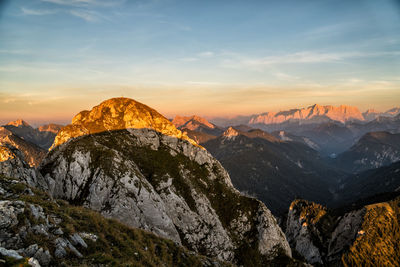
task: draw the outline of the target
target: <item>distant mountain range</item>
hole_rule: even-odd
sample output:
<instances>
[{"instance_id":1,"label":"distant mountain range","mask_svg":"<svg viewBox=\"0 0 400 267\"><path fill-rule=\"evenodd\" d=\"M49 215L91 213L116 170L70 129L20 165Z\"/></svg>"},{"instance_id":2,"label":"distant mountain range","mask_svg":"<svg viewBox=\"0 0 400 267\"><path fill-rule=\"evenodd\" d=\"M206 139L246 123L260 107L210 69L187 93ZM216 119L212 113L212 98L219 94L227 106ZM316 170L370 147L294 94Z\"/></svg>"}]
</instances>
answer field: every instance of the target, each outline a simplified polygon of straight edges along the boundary
<instances>
[{"instance_id":1,"label":"distant mountain range","mask_svg":"<svg viewBox=\"0 0 400 267\"><path fill-rule=\"evenodd\" d=\"M400 114L400 108L396 107L388 110L385 112L380 112L370 109L363 113L361 113L357 107L352 106L342 105L337 107L329 105L324 106L322 105L315 104L308 107L276 112L268 112L247 116L239 116L231 118L215 118L211 119L211 122L224 127L242 124L253 125L282 125L283 128L288 122L292 123L297 122L300 124L318 124L326 122L338 122L344 124L350 122L368 122L376 119L380 117L394 117Z\"/></svg>"},{"instance_id":2,"label":"distant mountain range","mask_svg":"<svg viewBox=\"0 0 400 267\"><path fill-rule=\"evenodd\" d=\"M34 128L26 122L21 119L14 121L10 122L6 125L3 125L3 127L17 136L46 150L49 149L53 142L55 137L58 132L62 127L62 125L54 124L50 124L39 126L38 128Z\"/></svg>"}]
</instances>

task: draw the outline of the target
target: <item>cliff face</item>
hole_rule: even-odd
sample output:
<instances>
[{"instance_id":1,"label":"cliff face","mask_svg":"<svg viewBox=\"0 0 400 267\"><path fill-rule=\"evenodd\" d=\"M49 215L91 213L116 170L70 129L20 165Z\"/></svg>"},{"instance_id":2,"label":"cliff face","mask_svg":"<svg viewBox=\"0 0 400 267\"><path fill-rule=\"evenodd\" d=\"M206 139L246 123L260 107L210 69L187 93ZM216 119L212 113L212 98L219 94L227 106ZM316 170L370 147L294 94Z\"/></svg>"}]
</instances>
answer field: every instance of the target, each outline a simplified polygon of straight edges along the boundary
<instances>
[{"instance_id":1,"label":"cliff face","mask_svg":"<svg viewBox=\"0 0 400 267\"><path fill-rule=\"evenodd\" d=\"M74 118L72 123L61 130L56 138L53 148L41 165L40 171L49 183L51 196L61 198L75 204L83 205L99 212L104 216L117 219L131 226L142 228L185 245L189 248L202 254L244 264L254 263L259 264L283 255L290 256L291 251L283 233L268 209L258 200L242 196L232 185L229 176L217 160L174 127L171 123L155 111L140 103L127 99L111 99L94 108L90 111L81 112ZM243 256L249 253L256 256L250 258Z\"/></svg>"},{"instance_id":2,"label":"cliff face","mask_svg":"<svg viewBox=\"0 0 400 267\"><path fill-rule=\"evenodd\" d=\"M0 258L1 266L144 266L194 266L198 267L213 266L231 266L231 264L195 254L181 246L143 230L131 228L114 220L106 219L96 212L77 206L73 206L62 200L54 200L46 193L23 183L18 179L5 178L0 174Z\"/></svg>"}]
</instances>

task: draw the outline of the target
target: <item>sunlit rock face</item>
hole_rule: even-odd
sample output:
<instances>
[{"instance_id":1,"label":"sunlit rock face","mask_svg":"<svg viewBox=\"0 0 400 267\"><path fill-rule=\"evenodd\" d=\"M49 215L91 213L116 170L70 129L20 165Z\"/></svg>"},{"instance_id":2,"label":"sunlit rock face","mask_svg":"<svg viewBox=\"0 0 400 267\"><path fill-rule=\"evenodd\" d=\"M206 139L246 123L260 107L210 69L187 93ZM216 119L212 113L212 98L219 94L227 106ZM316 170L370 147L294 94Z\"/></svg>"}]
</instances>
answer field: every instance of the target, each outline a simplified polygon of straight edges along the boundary
<instances>
[{"instance_id":1,"label":"sunlit rock face","mask_svg":"<svg viewBox=\"0 0 400 267\"><path fill-rule=\"evenodd\" d=\"M321 264L324 266L399 266L400 262L400 257L398 253L398 245L400 241L400 228L398 219L400 215L400 197L392 197L388 196L389 200L383 202L373 203L368 205L368 199L365 205L360 204L352 209L346 207L348 211L339 211L333 212L318 204L303 200L297 200L292 203L290 207L287 220L286 235L291 247L311 264ZM384 198L387 196L380 196Z\"/></svg>"},{"instance_id":2,"label":"sunlit rock face","mask_svg":"<svg viewBox=\"0 0 400 267\"><path fill-rule=\"evenodd\" d=\"M31 143L24 140L5 128L0 126L0 145L5 146L12 147L18 149L22 153L22 157L25 162L31 167L37 167L40 163L40 161L45 157L46 151L35 145Z\"/></svg>"},{"instance_id":3,"label":"sunlit rock face","mask_svg":"<svg viewBox=\"0 0 400 267\"><path fill-rule=\"evenodd\" d=\"M153 109L145 105L128 98L114 98L103 102L89 111L82 111L73 118L71 124L61 129L54 141L52 148L64 143L70 139L75 137L108 131L132 128L137 129L152 129L162 134L185 140L195 145L197 145L195 141L192 140L175 127L170 121Z\"/></svg>"},{"instance_id":4,"label":"sunlit rock face","mask_svg":"<svg viewBox=\"0 0 400 267\"><path fill-rule=\"evenodd\" d=\"M63 126L58 124L50 123L51 124L42 125L37 128L39 132L46 132L56 134L61 130Z\"/></svg>"},{"instance_id":5,"label":"sunlit rock face","mask_svg":"<svg viewBox=\"0 0 400 267\"><path fill-rule=\"evenodd\" d=\"M233 188L228 174L218 161L202 148L195 145L168 121L151 108L129 99L110 99L89 111L81 112L73 119L73 123L61 130L55 144L40 167L40 171L50 185L50 192L53 197L65 199L72 203L85 206L98 211L105 216L117 219L131 226L142 228L185 245L190 249L206 255L243 264L252 259L245 257L248 253L266 261L271 260L279 256L291 257L291 251L284 235L270 211L258 200L243 196Z\"/></svg>"},{"instance_id":6,"label":"sunlit rock face","mask_svg":"<svg viewBox=\"0 0 400 267\"><path fill-rule=\"evenodd\" d=\"M2 127L13 134L26 142L33 144L42 149L48 150L48 149L52 144L56 135L56 131L60 130L60 125L53 124L45 125L38 128L34 128L26 122L21 119L14 121L10 122Z\"/></svg>"},{"instance_id":7,"label":"sunlit rock face","mask_svg":"<svg viewBox=\"0 0 400 267\"><path fill-rule=\"evenodd\" d=\"M196 130L200 127L207 127L211 129L217 128L216 127L216 126L205 119L196 115L190 116L179 116L177 115L172 121L173 124L178 128L186 128L190 130Z\"/></svg>"},{"instance_id":8,"label":"sunlit rock face","mask_svg":"<svg viewBox=\"0 0 400 267\"><path fill-rule=\"evenodd\" d=\"M274 112L269 112L255 116L250 119L249 124L277 124L282 123L288 121L297 121L295 120L311 123L317 123L331 120L336 121L343 123L350 121L362 121L365 119L357 107L354 107L343 105L336 107L328 105L329 106L323 106L316 104L307 108L297 109L293 109L288 111Z\"/></svg>"}]
</instances>

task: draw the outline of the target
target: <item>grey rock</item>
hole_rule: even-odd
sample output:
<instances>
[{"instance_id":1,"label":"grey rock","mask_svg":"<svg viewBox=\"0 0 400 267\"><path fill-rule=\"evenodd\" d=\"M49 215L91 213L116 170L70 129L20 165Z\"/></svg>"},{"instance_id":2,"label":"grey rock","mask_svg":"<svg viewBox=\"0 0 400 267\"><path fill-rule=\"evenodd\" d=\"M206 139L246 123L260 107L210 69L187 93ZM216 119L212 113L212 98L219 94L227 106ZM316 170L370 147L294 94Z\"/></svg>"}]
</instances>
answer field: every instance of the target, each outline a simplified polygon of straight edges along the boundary
<instances>
[{"instance_id":1,"label":"grey rock","mask_svg":"<svg viewBox=\"0 0 400 267\"><path fill-rule=\"evenodd\" d=\"M11 249L5 249L7 248L0 247L0 254L4 256L13 258L17 260L24 258L16 251Z\"/></svg>"},{"instance_id":2,"label":"grey rock","mask_svg":"<svg viewBox=\"0 0 400 267\"><path fill-rule=\"evenodd\" d=\"M87 244L86 243L81 237L78 233L71 234L69 238L71 242L74 246L80 246L86 248L87 248Z\"/></svg>"},{"instance_id":3,"label":"grey rock","mask_svg":"<svg viewBox=\"0 0 400 267\"><path fill-rule=\"evenodd\" d=\"M63 238L57 238L54 242L56 247L54 255L58 258L62 258L66 257L67 254L66 249L67 248L76 256L80 258L84 256L67 240Z\"/></svg>"},{"instance_id":4,"label":"grey rock","mask_svg":"<svg viewBox=\"0 0 400 267\"><path fill-rule=\"evenodd\" d=\"M29 204L30 210L32 214L36 220L41 219L45 220L46 219L44 215L43 209L42 207L31 204Z\"/></svg>"},{"instance_id":5,"label":"grey rock","mask_svg":"<svg viewBox=\"0 0 400 267\"><path fill-rule=\"evenodd\" d=\"M22 254L27 257L31 257L36 259L40 265L45 266L49 266L50 263L52 258L50 254L49 250L45 250L37 245L38 244L34 244L24 249Z\"/></svg>"},{"instance_id":6,"label":"grey rock","mask_svg":"<svg viewBox=\"0 0 400 267\"><path fill-rule=\"evenodd\" d=\"M63 235L64 232L63 232L61 228L56 228L55 231L54 229L52 233L55 235Z\"/></svg>"},{"instance_id":7,"label":"grey rock","mask_svg":"<svg viewBox=\"0 0 400 267\"><path fill-rule=\"evenodd\" d=\"M246 233L255 233L252 241L260 253L270 259L281 253L291 256L291 251L284 235L274 218L265 205L255 199L248 200L233 188L229 175L219 162L205 150L175 137L163 135L151 129L129 129L118 133L111 132L107 137L93 135L78 137L54 148L43 161L39 169L49 186L49 191L53 197L75 201L80 200L82 205L99 212L106 217L114 218L130 226L141 228L170 239L179 244L185 243L194 251L204 251L207 256L216 257L222 260L234 260L236 249L244 242L249 242L245 239ZM139 167L135 159L125 154L128 147L149 149L156 153L160 150L165 150L173 157L183 157L185 161L201 167L209 175L201 177L183 165L178 166L174 176L166 172L162 177L148 177ZM215 210L211 202L212 196L209 190L201 191L191 180L199 180L206 188L218 184L228 193L235 196L235 201L253 202L251 213L244 221L239 217L231 219L229 225L224 224L219 210ZM176 186L173 179L181 179L187 195L183 194ZM103 164L99 164L96 153L102 155ZM241 212L242 207L238 204L237 209Z\"/></svg>"},{"instance_id":8,"label":"grey rock","mask_svg":"<svg viewBox=\"0 0 400 267\"><path fill-rule=\"evenodd\" d=\"M41 265L40 265L38 260L34 258L29 258L28 260L28 264L33 267L41 267Z\"/></svg>"}]
</instances>

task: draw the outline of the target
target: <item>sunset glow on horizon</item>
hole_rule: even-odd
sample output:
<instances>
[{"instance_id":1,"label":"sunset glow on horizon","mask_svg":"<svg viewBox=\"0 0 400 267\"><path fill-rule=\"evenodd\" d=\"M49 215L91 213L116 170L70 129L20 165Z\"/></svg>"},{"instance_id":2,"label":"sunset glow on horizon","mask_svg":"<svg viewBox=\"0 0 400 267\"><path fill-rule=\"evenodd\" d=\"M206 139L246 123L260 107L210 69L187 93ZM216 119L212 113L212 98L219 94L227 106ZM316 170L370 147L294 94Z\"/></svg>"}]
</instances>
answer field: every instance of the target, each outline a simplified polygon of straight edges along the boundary
<instances>
[{"instance_id":1,"label":"sunset glow on horizon","mask_svg":"<svg viewBox=\"0 0 400 267\"><path fill-rule=\"evenodd\" d=\"M197 115L209 117L244 115L306 107L315 104L357 106L362 112L371 107L382 112L400 104L400 6L396 0L376 1L168 1L55 0L1 1L0 8L0 123L21 118L31 123L53 122L68 123L77 112L88 109L109 98L122 96L132 98L153 108L169 118L178 115Z\"/></svg>"}]
</instances>

